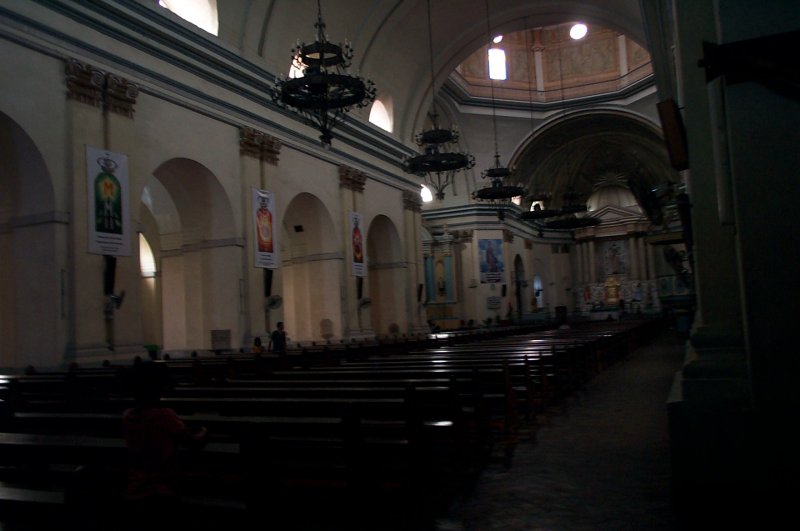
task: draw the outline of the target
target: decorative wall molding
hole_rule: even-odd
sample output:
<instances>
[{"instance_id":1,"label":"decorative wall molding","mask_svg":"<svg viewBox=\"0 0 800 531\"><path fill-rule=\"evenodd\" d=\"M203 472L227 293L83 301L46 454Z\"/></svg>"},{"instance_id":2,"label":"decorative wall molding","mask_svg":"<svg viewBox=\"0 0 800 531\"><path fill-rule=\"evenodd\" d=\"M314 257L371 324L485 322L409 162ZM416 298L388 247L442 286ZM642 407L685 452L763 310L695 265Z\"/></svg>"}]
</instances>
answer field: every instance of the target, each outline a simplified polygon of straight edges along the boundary
<instances>
[{"instance_id":1,"label":"decorative wall molding","mask_svg":"<svg viewBox=\"0 0 800 531\"><path fill-rule=\"evenodd\" d=\"M71 58L67 60L65 69L67 90L67 98L100 108L105 112L111 112L133 118L134 108L139 92L138 86L124 78L103 71L90 65Z\"/></svg>"},{"instance_id":2,"label":"decorative wall molding","mask_svg":"<svg viewBox=\"0 0 800 531\"><path fill-rule=\"evenodd\" d=\"M403 191L403 205L404 209L413 211L414 212L421 212L422 208L422 200L420 194L408 191Z\"/></svg>"},{"instance_id":3,"label":"decorative wall molding","mask_svg":"<svg viewBox=\"0 0 800 531\"><path fill-rule=\"evenodd\" d=\"M340 165L339 167L340 187L363 193L367 177L366 173L346 165Z\"/></svg>"},{"instance_id":4,"label":"decorative wall molding","mask_svg":"<svg viewBox=\"0 0 800 531\"><path fill-rule=\"evenodd\" d=\"M503 238L504 242L511 243L514 239L514 234L509 230L505 230L504 228L503 233Z\"/></svg>"},{"instance_id":5,"label":"decorative wall molding","mask_svg":"<svg viewBox=\"0 0 800 531\"><path fill-rule=\"evenodd\" d=\"M249 127L240 127L240 136L239 140L240 150L240 154L256 158L273 165L277 165L282 144L280 140L265 133Z\"/></svg>"}]
</instances>

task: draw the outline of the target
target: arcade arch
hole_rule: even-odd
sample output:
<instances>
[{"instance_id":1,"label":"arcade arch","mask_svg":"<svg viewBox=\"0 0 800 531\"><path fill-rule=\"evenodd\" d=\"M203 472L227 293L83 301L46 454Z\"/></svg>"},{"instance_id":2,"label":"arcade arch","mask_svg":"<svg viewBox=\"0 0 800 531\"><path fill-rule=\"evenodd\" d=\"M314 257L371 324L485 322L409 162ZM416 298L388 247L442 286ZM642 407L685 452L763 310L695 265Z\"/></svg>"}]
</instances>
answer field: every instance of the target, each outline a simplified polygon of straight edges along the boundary
<instances>
[{"instance_id":1,"label":"arcade arch","mask_svg":"<svg viewBox=\"0 0 800 531\"><path fill-rule=\"evenodd\" d=\"M405 303L405 276L407 267L402 258L403 254L400 238L397 229L390 219L383 215L378 215L372 221L369 227L367 238L368 276L369 294L372 301L371 308L371 322L373 330L377 335L394 334L407 330Z\"/></svg>"},{"instance_id":2,"label":"arcade arch","mask_svg":"<svg viewBox=\"0 0 800 531\"><path fill-rule=\"evenodd\" d=\"M0 191L0 263L0 366L19 367L31 364L38 367L60 365L67 344L68 288L66 244L68 227L66 216L56 212L52 179L41 152L24 129L7 115L0 111Z\"/></svg>"},{"instance_id":3,"label":"arcade arch","mask_svg":"<svg viewBox=\"0 0 800 531\"><path fill-rule=\"evenodd\" d=\"M306 341L325 340L342 335L342 295L340 288L342 281L342 256L339 237L332 217L322 201L313 194L303 192L294 197L286 207L282 225L281 239L279 243L282 266L280 271L284 305L283 313L287 331L292 341Z\"/></svg>"},{"instance_id":4,"label":"arcade arch","mask_svg":"<svg viewBox=\"0 0 800 531\"><path fill-rule=\"evenodd\" d=\"M208 349L219 345L212 345L212 334L215 330L217 339L227 335L232 346L239 343L242 330L239 289L242 267L241 239L237 238L232 205L217 177L203 165L190 159L175 158L162 163L147 181L142 193L141 212L142 231L153 251L160 273L151 297L143 296L143 330L147 331L145 341L154 340L160 332L164 349ZM163 315L160 328L153 320L154 316Z\"/></svg>"}]
</instances>

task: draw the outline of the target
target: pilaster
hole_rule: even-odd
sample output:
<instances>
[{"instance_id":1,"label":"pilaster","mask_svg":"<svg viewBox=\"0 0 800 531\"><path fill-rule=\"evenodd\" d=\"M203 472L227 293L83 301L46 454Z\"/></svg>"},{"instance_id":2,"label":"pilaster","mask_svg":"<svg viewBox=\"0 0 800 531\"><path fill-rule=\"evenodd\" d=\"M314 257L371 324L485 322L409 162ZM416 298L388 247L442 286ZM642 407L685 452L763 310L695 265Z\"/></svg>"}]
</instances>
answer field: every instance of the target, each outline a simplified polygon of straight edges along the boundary
<instances>
[{"instance_id":1,"label":"pilaster","mask_svg":"<svg viewBox=\"0 0 800 531\"><path fill-rule=\"evenodd\" d=\"M281 279L280 268L269 270L254 266L255 231L252 219L252 189L257 188L277 192L277 184L274 177L279 160L280 151L282 146L280 140L250 127L239 127L239 143L242 191L242 207L245 214L244 232L245 246L243 260L243 277L245 281L245 305L246 311L244 335L247 341L256 336L266 337L277 322L283 320L283 308L269 309L266 302L269 296L281 293Z\"/></svg>"},{"instance_id":2,"label":"pilaster","mask_svg":"<svg viewBox=\"0 0 800 531\"><path fill-rule=\"evenodd\" d=\"M352 268L353 252L352 231L350 219L350 212L362 213L363 198L367 175L361 171L346 165L339 165L340 199L342 222L342 233L345 264L342 271L344 291L342 309L344 316L343 322L344 334L347 339L373 337L374 333L371 328L371 316L369 307L361 304L369 295L369 284L366 278L353 275ZM361 227L362 238L366 238L366 227ZM366 240L362 240L362 245L366 250Z\"/></svg>"},{"instance_id":3,"label":"pilaster","mask_svg":"<svg viewBox=\"0 0 800 531\"><path fill-rule=\"evenodd\" d=\"M69 131L68 136L71 140L71 236L72 262L70 268L71 319L70 344L71 358L80 361L143 354L140 293L138 242L135 231L131 231L131 256L116 259L114 290L115 294L126 293L118 307L104 292L105 262L103 256L88 253L88 202L86 145L126 154L129 162L130 189L134 189L133 180L135 174L135 133L132 124L139 87L125 79L73 59L68 59L65 66L66 104ZM130 197L130 204L123 206L134 212L138 211L133 204L138 198ZM131 227L137 226L138 220L130 216Z\"/></svg>"}]
</instances>

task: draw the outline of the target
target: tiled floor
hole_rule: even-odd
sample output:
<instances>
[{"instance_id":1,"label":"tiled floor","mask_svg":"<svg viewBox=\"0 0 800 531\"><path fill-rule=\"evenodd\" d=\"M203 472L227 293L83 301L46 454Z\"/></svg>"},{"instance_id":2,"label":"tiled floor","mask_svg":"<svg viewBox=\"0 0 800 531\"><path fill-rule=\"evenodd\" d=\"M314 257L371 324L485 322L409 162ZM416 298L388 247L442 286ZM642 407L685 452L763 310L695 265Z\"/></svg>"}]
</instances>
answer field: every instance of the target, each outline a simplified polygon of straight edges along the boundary
<instances>
[{"instance_id":1,"label":"tiled floor","mask_svg":"<svg viewBox=\"0 0 800 531\"><path fill-rule=\"evenodd\" d=\"M668 332L648 346L641 348L597 377L575 397L553 414L551 424L538 429L535 440L519 444L512 467L506 471L499 462L486 470L471 494L456 503L448 515L437 522L437 531L524 531L675 530L683 528L671 506L669 449L666 408L666 399L675 373L683 362L682 342Z\"/></svg>"}]
</instances>

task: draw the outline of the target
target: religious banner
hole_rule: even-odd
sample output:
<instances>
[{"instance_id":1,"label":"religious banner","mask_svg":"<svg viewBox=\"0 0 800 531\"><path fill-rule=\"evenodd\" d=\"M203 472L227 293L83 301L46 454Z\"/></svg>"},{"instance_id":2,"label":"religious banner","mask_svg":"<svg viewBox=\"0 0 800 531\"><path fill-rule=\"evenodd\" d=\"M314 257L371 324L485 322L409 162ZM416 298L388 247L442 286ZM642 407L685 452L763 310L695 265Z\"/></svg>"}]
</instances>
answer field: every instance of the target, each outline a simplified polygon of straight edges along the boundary
<instances>
[{"instance_id":1,"label":"religious banner","mask_svg":"<svg viewBox=\"0 0 800 531\"><path fill-rule=\"evenodd\" d=\"M115 256L131 256L131 231L129 202L128 160L126 155L86 146L88 206L88 253Z\"/></svg>"},{"instance_id":2,"label":"religious banner","mask_svg":"<svg viewBox=\"0 0 800 531\"><path fill-rule=\"evenodd\" d=\"M355 212L350 212L351 239L352 245L352 276L362 277L366 276L366 266L364 250L364 239L361 227L362 221L362 215Z\"/></svg>"},{"instance_id":3,"label":"religious banner","mask_svg":"<svg viewBox=\"0 0 800 531\"><path fill-rule=\"evenodd\" d=\"M252 188L252 206L255 231L254 265L261 268L274 269L278 268L279 261L278 254L278 243L276 237L276 232L273 223L276 218L274 192Z\"/></svg>"},{"instance_id":4,"label":"religious banner","mask_svg":"<svg viewBox=\"0 0 800 531\"><path fill-rule=\"evenodd\" d=\"M504 271L504 267L502 249L502 239L478 239L480 274L480 283L498 283L503 281Z\"/></svg>"}]
</instances>

